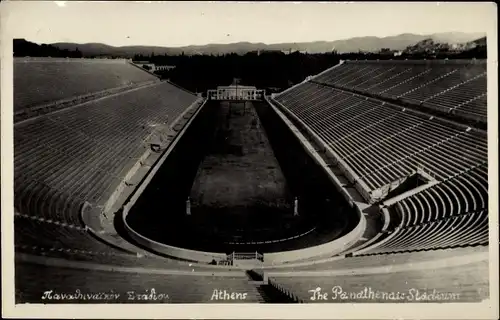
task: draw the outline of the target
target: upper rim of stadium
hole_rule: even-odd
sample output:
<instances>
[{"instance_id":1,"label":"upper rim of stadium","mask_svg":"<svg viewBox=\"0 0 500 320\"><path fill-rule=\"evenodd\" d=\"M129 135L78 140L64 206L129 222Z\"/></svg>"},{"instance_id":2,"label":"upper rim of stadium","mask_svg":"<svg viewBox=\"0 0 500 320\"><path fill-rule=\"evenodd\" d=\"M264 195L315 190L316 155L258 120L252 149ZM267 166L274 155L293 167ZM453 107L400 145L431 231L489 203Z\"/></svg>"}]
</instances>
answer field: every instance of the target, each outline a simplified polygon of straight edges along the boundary
<instances>
[{"instance_id":1,"label":"upper rim of stadium","mask_svg":"<svg viewBox=\"0 0 500 320\"><path fill-rule=\"evenodd\" d=\"M397 59L393 60L342 60L337 64L315 75L310 76L301 82L273 96L282 98L286 93L307 83L312 83L355 94L398 108L409 108L413 113L436 117L454 125L471 127L486 135L487 127L487 85L486 81L487 71L487 59L431 59L415 60L409 59L401 60ZM478 95L469 97L465 96L457 100L455 105L443 105L439 99L463 89L468 89L473 85L479 85ZM450 80L453 85L440 90L440 85ZM373 81L382 81L392 85L384 86ZM481 106L475 110L470 109L477 106L478 102ZM379 72L375 68L369 69L380 65ZM359 69L355 66L366 66ZM373 84L369 88L365 84ZM421 72L414 73L412 69ZM382 89L377 91L377 86ZM432 92L433 96L426 93ZM389 69L388 65L394 67ZM349 70L350 65L353 69Z\"/></svg>"},{"instance_id":2,"label":"upper rim of stadium","mask_svg":"<svg viewBox=\"0 0 500 320\"><path fill-rule=\"evenodd\" d=\"M65 100L89 94L87 88L66 93L67 88L57 84L52 86L58 88L59 95L52 98L46 98L48 91L44 90L49 88L33 87L33 83L38 86L50 84L44 81L51 76L50 71L64 71L62 70L51 70L50 63L60 63L64 62L100 64L115 65L121 66L125 65L121 74L117 74L113 69L110 76L115 76L120 79L115 79L113 83L103 84L106 80L111 81L111 79L106 79L102 82L94 84L90 91L94 93L104 93L102 91L114 89L123 86L127 86L159 80L159 76L132 63L131 59L105 59L71 58L33 57L14 57L14 107L15 113L22 109L40 106L48 102L53 103L57 101L66 102ZM340 60L340 63L317 74L308 77L305 81L317 79L319 76L344 64L367 64L392 65L396 64L431 65L438 65L475 64L482 65L486 64L487 59L425 59L421 60L411 59L400 60L396 59L384 60ZM49 63L43 67L47 70L45 75L39 71L30 73L30 77L23 77L26 73L24 68L32 63ZM103 70L94 69L94 80L109 73L109 68L103 72ZM51 77L50 81L57 81L66 82L72 79ZM85 74L79 73L72 77L84 81L81 76L92 76L92 74ZM33 89L37 93L46 97L44 99L40 96L32 100L33 96ZM32 83L26 84L20 81L27 79L32 79ZM66 73L83 71L81 70L74 70L66 71ZM179 86L178 87L191 93L193 93L188 90ZM290 90L290 87L282 92ZM23 92L23 88L26 88L25 92ZM84 86L88 86L87 82ZM85 94L81 93L85 90Z\"/></svg>"},{"instance_id":3,"label":"upper rim of stadium","mask_svg":"<svg viewBox=\"0 0 500 320\"><path fill-rule=\"evenodd\" d=\"M25 57L14 57L14 121L17 125L22 121L32 119L38 116L54 112L95 100L163 83L168 83L192 95L196 94L167 80L161 80L159 76L134 64L129 59L97 59L75 58Z\"/></svg>"},{"instance_id":4,"label":"upper rim of stadium","mask_svg":"<svg viewBox=\"0 0 500 320\"><path fill-rule=\"evenodd\" d=\"M487 59L479 59L474 58L470 59L403 59L358 59L350 59L340 60L346 63L369 63L374 62L372 63L387 64L403 64L407 63L416 64L464 64L462 63L469 64L480 64L487 63Z\"/></svg>"}]
</instances>

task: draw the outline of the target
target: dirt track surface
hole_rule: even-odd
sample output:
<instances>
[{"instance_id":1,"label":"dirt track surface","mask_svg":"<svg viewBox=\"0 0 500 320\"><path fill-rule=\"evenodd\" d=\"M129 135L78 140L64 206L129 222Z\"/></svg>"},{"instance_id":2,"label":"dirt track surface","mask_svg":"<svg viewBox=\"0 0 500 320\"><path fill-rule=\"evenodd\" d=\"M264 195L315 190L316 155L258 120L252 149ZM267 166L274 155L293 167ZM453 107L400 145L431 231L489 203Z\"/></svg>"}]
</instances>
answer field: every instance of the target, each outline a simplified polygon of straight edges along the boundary
<instances>
[{"instance_id":1,"label":"dirt track surface","mask_svg":"<svg viewBox=\"0 0 500 320\"><path fill-rule=\"evenodd\" d=\"M287 195L287 188L285 178L274 155L269 141L251 102L243 102L233 103L225 102L220 105L221 111L219 115L215 140L209 153L205 157L198 171L191 193L193 207L199 206L216 208L223 207L248 207L264 205L281 207L285 205L285 199Z\"/></svg>"}]
</instances>

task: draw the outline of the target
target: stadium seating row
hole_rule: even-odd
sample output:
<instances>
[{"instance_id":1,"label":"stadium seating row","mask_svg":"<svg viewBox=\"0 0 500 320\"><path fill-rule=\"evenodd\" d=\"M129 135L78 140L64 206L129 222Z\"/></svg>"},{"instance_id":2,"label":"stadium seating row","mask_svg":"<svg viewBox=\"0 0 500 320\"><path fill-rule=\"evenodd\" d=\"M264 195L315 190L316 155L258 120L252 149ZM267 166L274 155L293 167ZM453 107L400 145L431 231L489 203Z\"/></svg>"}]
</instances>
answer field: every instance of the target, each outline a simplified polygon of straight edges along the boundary
<instances>
[{"instance_id":1,"label":"stadium seating row","mask_svg":"<svg viewBox=\"0 0 500 320\"><path fill-rule=\"evenodd\" d=\"M270 266L265 266L261 269L266 272L288 272L301 271L354 270L358 270L366 268L383 267L387 267L395 265L412 265L420 263L426 263L438 260L452 259L455 257L466 257L472 254L483 253L487 252L488 248L484 246L476 246L472 247L468 247L448 248L444 249L420 251L401 251L389 254L357 255L347 257L345 256L332 256L322 259L318 259L312 263L304 262L299 264L295 263Z\"/></svg>"},{"instance_id":2,"label":"stadium seating row","mask_svg":"<svg viewBox=\"0 0 500 320\"><path fill-rule=\"evenodd\" d=\"M472 169L466 172L406 198L396 203L395 206L400 214L401 218L401 226L407 227L446 218L464 213L473 212L487 209L488 205L488 184L487 173L483 165Z\"/></svg>"},{"instance_id":3,"label":"stadium seating row","mask_svg":"<svg viewBox=\"0 0 500 320\"><path fill-rule=\"evenodd\" d=\"M478 302L488 297L489 285L487 260L453 267L430 269L383 272L359 274L323 275L318 271L318 275L302 276L298 274L269 276L269 282L280 291L288 295L298 302L307 303L390 303L407 302L411 303L432 302Z\"/></svg>"},{"instance_id":4,"label":"stadium seating row","mask_svg":"<svg viewBox=\"0 0 500 320\"><path fill-rule=\"evenodd\" d=\"M109 89L152 81L159 79L153 75L143 71L124 60L86 59L38 59L16 58L14 62L14 111L17 111L49 102L60 100Z\"/></svg>"},{"instance_id":5,"label":"stadium seating row","mask_svg":"<svg viewBox=\"0 0 500 320\"><path fill-rule=\"evenodd\" d=\"M395 61L382 63L375 61L348 61L314 78L315 82L328 84L340 88L345 88L386 98L397 99L414 105L418 107L422 106L448 113L453 113L466 119L477 120L486 123L487 110L486 91L486 64L482 61L464 61L460 63L434 63L430 61L426 63L417 63L410 61Z\"/></svg>"},{"instance_id":6,"label":"stadium seating row","mask_svg":"<svg viewBox=\"0 0 500 320\"><path fill-rule=\"evenodd\" d=\"M432 116L417 115L404 108L396 108L385 103L369 100L359 95L307 82L274 98L298 117L325 141L353 171L369 187L370 191L380 188L396 180L409 174L418 167L423 167L441 180L450 178L482 163L487 159L487 140L485 136L477 134L474 130L447 125Z\"/></svg>"},{"instance_id":7,"label":"stadium seating row","mask_svg":"<svg viewBox=\"0 0 500 320\"><path fill-rule=\"evenodd\" d=\"M482 210L463 213L462 214L439 220L435 220L425 223L402 228L398 228L384 240L379 243L375 247L363 252L363 254L386 253L390 253L402 251L411 251L474 245L481 245L488 244L488 210Z\"/></svg>"},{"instance_id":8,"label":"stadium seating row","mask_svg":"<svg viewBox=\"0 0 500 320\"><path fill-rule=\"evenodd\" d=\"M371 202L382 201L389 193L381 193L376 191L388 189L391 184L422 170L433 180L433 185L415 192L389 205L388 210L394 222L377 243L362 251L363 254L432 249L468 245L488 244L488 198L487 137L483 131L453 122L373 97L410 98L419 103L425 102L434 103L441 108L468 110L476 102L486 102L486 71L484 63L455 62L450 64L427 62L383 62L364 61L343 63L274 97L279 104L297 117L324 141L354 182L359 182L372 199L365 199ZM477 114L481 113L485 104L473 110Z\"/></svg>"},{"instance_id":9,"label":"stadium seating row","mask_svg":"<svg viewBox=\"0 0 500 320\"><path fill-rule=\"evenodd\" d=\"M14 130L14 166L15 204L16 210L24 215L36 217L46 221L16 219L16 234L25 234L25 230L34 236L19 236L19 245L35 245L50 247L51 242L58 243L59 248L72 248L95 252L106 251L107 246L96 242L85 230L60 226L65 225L82 227L80 212L84 203L98 208L103 206L111 194L124 180L127 173L140 158L150 147L149 143L160 140L170 131L169 126L191 105L196 101L197 97L166 82L161 82L154 85L102 99L16 124Z\"/></svg>"},{"instance_id":10,"label":"stadium seating row","mask_svg":"<svg viewBox=\"0 0 500 320\"><path fill-rule=\"evenodd\" d=\"M69 253L92 256L107 255L120 252L97 240L90 235L85 228L62 222L39 218L35 219L31 216L30 218L17 215L15 219L15 244L19 251L34 253L45 253L49 256L51 252L65 252Z\"/></svg>"},{"instance_id":11,"label":"stadium seating row","mask_svg":"<svg viewBox=\"0 0 500 320\"><path fill-rule=\"evenodd\" d=\"M87 270L29 264L19 265L16 280L16 300L34 303L73 303L77 300L81 303L251 303L263 303L264 299L256 286L249 282L244 272L235 273L231 275L208 275L169 273L148 273L120 272L109 270ZM32 286L35 282L38 286ZM75 300L70 297L75 296Z\"/></svg>"},{"instance_id":12,"label":"stadium seating row","mask_svg":"<svg viewBox=\"0 0 500 320\"><path fill-rule=\"evenodd\" d=\"M146 252L131 253L109 245L90 233L87 228L62 222L16 213L14 225L15 229L15 236L14 240L16 252L37 256L48 257L78 262L82 264L89 263L114 266L182 270L193 271L201 268L205 271L212 267L216 270L221 270L210 265L190 264L182 261L165 258Z\"/></svg>"},{"instance_id":13,"label":"stadium seating row","mask_svg":"<svg viewBox=\"0 0 500 320\"><path fill-rule=\"evenodd\" d=\"M166 303L205 303L258 302L271 301L268 283L279 292L297 302L398 302L431 302L447 300L442 294L449 293L455 294L452 298L458 301L478 301L488 296L488 265L484 257L484 249L477 253L469 248L430 252L404 253L389 255L356 257L343 259L330 266L317 266L311 271L302 268L300 272L290 272L282 270L266 271L268 278L262 283L252 281L240 270L204 269L190 270L171 264L169 268L151 269L120 267L112 262L110 266L91 264L86 262L70 263L64 266L51 263L45 266L28 263L20 264L16 273L16 299L25 302L64 303L70 302L60 295L67 295L93 293L116 293L120 296L104 302L114 302L143 303L147 302ZM140 299L129 301L128 292L143 294ZM168 294L168 301L158 301L159 294ZM230 298L233 293L247 293L239 299ZM451 265L444 264L446 258L453 259ZM101 297L94 297L94 303L101 303ZM455 285L457 281L462 284L460 288ZM277 299L276 292L272 298ZM40 286L32 286L36 282Z\"/></svg>"}]
</instances>

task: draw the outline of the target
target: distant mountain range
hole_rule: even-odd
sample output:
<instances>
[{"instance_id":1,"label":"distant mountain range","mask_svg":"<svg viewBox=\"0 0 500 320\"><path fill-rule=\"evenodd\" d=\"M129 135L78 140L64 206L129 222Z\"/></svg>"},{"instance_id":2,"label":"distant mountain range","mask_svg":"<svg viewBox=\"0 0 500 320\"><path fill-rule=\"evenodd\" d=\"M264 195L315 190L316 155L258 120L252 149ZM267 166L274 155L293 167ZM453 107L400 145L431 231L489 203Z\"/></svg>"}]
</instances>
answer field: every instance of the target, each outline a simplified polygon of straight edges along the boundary
<instances>
[{"instance_id":1,"label":"distant mountain range","mask_svg":"<svg viewBox=\"0 0 500 320\"><path fill-rule=\"evenodd\" d=\"M188 55L195 54L222 54L233 53L242 54L254 51L275 51L273 50L285 51L289 50L296 51L306 51L309 53L319 53L330 52L334 50L341 53L364 51L375 52L385 48L393 50L403 50L407 47L426 39L431 39L435 42L453 44L470 42L485 37L485 33L474 33L448 32L425 35L410 34L410 33L380 38L372 36L351 38L343 40L271 44L242 42L227 44L218 44L196 45L180 47L138 46L126 46L116 47L100 43L88 43L84 44L70 43L55 43L50 44L62 50L74 50L78 49L84 56L99 56L106 55L111 56L132 57L137 54L149 56L152 53L156 55L163 55L165 54L174 55L183 53Z\"/></svg>"}]
</instances>

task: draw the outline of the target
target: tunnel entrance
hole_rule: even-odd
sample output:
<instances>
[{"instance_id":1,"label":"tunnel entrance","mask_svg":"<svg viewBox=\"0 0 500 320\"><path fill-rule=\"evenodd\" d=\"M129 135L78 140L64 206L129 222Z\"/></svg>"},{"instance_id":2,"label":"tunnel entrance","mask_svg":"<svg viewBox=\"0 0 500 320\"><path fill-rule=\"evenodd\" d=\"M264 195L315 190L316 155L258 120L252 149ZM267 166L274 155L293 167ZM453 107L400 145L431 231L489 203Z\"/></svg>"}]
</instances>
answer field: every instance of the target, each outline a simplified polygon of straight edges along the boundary
<instances>
[{"instance_id":1,"label":"tunnel entrance","mask_svg":"<svg viewBox=\"0 0 500 320\"><path fill-rule=\"evenodd\" d=\"M341 236L353 228L356 215L336 190L322 170L302 148L298 140L266 102L260 101L221 102L208 101L153 178L127 216L127 222L134 230L155 241L188 249L216 252L271 252L298 249L327 242Z\"/></svg>"}]
</instances>

